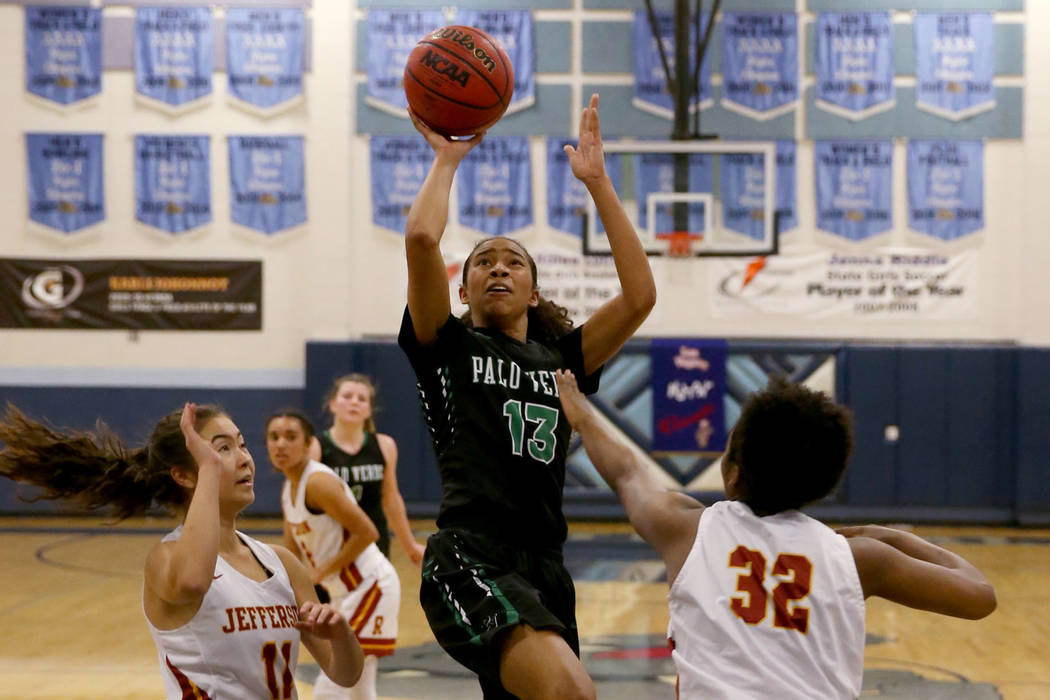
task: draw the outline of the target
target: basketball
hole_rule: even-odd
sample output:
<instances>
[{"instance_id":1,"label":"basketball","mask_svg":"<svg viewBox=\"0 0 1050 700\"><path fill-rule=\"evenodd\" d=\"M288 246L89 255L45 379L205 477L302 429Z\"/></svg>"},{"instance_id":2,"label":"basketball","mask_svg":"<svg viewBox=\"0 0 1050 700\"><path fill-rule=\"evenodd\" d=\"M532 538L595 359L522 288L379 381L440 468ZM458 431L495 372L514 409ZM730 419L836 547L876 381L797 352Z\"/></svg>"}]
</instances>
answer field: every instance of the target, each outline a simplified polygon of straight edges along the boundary
<instances>
[{"instance_id":1,"label":"basketball","mask_svg":"<svg viewBox=\"0 0 1050 700\"><path fill-rule=\"evenodd\" d=\"M513 92L514 71L508 56L498 42L484 31L468 26L452 25L435 30L422 39L409 55L404 73L404 87L410 107L430 128L446 136L463 136L478 133L497 121L507 109Z\"/></svg>"}]
</instances>

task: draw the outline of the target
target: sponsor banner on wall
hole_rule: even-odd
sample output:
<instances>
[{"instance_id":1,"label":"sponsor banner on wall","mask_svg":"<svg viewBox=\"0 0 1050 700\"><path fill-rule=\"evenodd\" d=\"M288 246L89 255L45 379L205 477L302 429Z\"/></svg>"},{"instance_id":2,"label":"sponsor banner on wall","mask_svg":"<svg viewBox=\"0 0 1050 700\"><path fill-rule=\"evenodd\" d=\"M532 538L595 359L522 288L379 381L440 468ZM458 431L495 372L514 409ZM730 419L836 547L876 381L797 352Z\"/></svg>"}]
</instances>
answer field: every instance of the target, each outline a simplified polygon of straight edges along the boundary
<instances>
[{"instance_id":1,"label":"sponsor banner on wall","mask_svg":"<svg viewBox=\"0 0 1050 700\"><path fill-rule=\"evenodd\" d=\"M905 321L974 319L977 312L977 250L942 255L918 248L885 248L859 254L847 254L822 250L783 250L776 256L748 259L713 258L708 261L712 288L708 296L712 315L721 318L759 317L764 315L865 320Z\"/></svg>"},{"instance_id":2,"label":"sponsor banner on wall","mask_svg":"<svg viewBox=\"0 0 1050 700\"><path fill-rule=\"evenodd\" d=\"M649 228L650 195L675 193L675 172L674 155L670 153L641 153L635 155L636 191L639 210L638 215L639 227L643 229ZM695 193L712 193L713 187L712 155L692 153L688 157L688 187L680 194L687 195ZM688 229L690 233L704 233L707 229L708 217L712 215L707 201L691 201L688 205ZM676 230L673 212L674 206L664 202L653 206L656 219L652 226L653 233L670 233Z\"/></svg>"},{"instance_id":3,"label":"sponsor banner on wall","mask_svg":"<svg viewBox=\"0 0 1050 700\"><path fill-rule=\"evenodd\" d=\"M370 159L373 223L404 235L410 207L421 187L434 157L433 151L427 143L417 137L387 137L372 135L370 139Z\"/></svg>"},{"instance_id":4,"label":"sponsor banner on wall","mask_svg":"<svg viewBox=\"0 0 1050 700\"><path fill-rule=\"evenodd\" d=\"M79 103L100 93L102 76L101 37L102 16L100 8L84 7L50 7L27 5L25 9L25 88L28 93L54 104L65 106Z\"/></svg>"},{"instance_id":5,"label":"sponsor banner on wall","mask_svg":"<svg viewBox=\"0 0 1050 700\"><path fill-rule=\"evenodd\" d=\"M140 135L135 137L136 219L140 222L167 234L181 234L212 222L210 175L210 137L206 135Z\"/></svg>"},{"instance_id":6,"label":"sponsor banner on wall","mask_svg":"<svg viewBox=\"0 0 1050 700\"><path fill-rule=\"evenodd\" d=\"M916 96L918 108L953 121L965 119L995 108L995 93L993 82L995 71L994 19L992 13L918 13L914 20L914 29L916 60Z\"/></svg>"},{"instance_id":7,"label":"sponsor banner on wall","mask_svg":"<svg viewBox=\"0 0 1050 700\"><path fill-rule=\"evenodd\" d=\"M639 109L670 120L674 118L674 102L668 90L667 76L663 66L659 46L652 30L647 10L635 10L633 20L634 95L632 102ZM672 12L658 11L655 15L659 35L671 72L675 76L674 16ZM710 81L710 59L702 62L699 80L699 100L695 95L690 99L689 112L710 108L713 104ZM689 59L691 72L695 62L697 39L696 25L691 16L689 23L690 40ZM701 12L700 38L705 34L709 15Z\"/></svg>"},{"instance_id":8,"label":"sponsor banner on wall","mask_svg":"<svg viewBox=\"0 0 1050 700\"><path fill-rule=\"evenodd\" d=\"M722 59L723 89L722 106L756 120L768 120L790 112L797 107L800 92L799 81L797 17L792 13L728 12L723 14L722 27Z\"/></svg>"},{"instance_id":9,"label":"sponsor banner on wall","mask_svg":"<svg viewBox=\"0 0 1050 700\"><path fill-rule=\"evenodd\" d=\"M197 330L261 330L262 262L249 260L127 259L50 259L0 258L0 295L11 302L0 305L0 328L74 329Z\"/></svg>"},{"instance_id":10,"label":"sponsor banner on wall","mask_svg":"<svg viewBox=\"0 0 1050 700\"><path fill-rule=\"evenodd\" d=\"M566 308L571 319L578 325L588 320L601 305L620 293L621 289L614 262L611 256L584 256L580 251L547 245L543 246L530 246L529 251L536 263L538 276L537 283L544 297Z\"/></svg>"},{"instance_id":11,"label":"sponsor banner on wall","mask_svg":"<svg viewBox=\"0 0 1050 700\"><path fill-rule=\"evenodd\" d=\"M724 402L728 345L725 340L712 340L653 338L650 343L652 403L652 452L720 452L725 449L726 437Z\"/></svg>"},{"instance_id":12,"label":"sponsor banner on wall","mask_svg":"<svg viewBox=\"0 0 1050 700\"><path fill-rule=\"evenodd\" d=\"M817 228L851 241L863 241L892 229L892 159L893 145L891 140L867 141L815 141L817 206Z\"/></svg>"},{"instance_id":13,"label":"sponsor banner on wall","mask_svg":"<svg viewBox=\"0 0 1050 700\"><path fill-rule=\"evenodd\" d=\"M530 148L528 138L521 136L487 138L472 149L464 158L457 173L458 221L460 225L481 231L490 236L505 235L533 225L533 215Z\"/></svg>"},{"instance_id":14,"label":"sponsor banner on wall","mask_svg":"<svg viewBox=\"0 0 1050 700\"><path fill-rule=\"evenodd\" d=\"M286 231L305 224L307 217L303 147L303 137L297 136L260 135L256 136L228 136L230 170L231 218L234 223L252 230L270 235Z\"/></svg>"},{"instance_id":15,"label":"sponsor banner on wall","mask_svg":"<svg viewBox=\"0 0 1050 700\"><path fill-rule=\"evenodd\" d=\"M442 10L396 10L370 9L367 18L367 104L395 115L407 118L407 102L403 85L404 72L409 54L422 39L436 29L453 24L477 27L497 40L505 50L514 70L514 91L507 114L532 106L535 102L535 57L533 21L531 12L524 10L460 10L448 16Z\"/></svg>"},{"instance_id":16,"label":"sponsor banner on wall","mask_svg":"<svg viewBox=\"0 0 1050 700\"><path fill-rule=\"evenodd\" d=\"M893 41L893 26L890 12L821 12L818 17L817 36L817 72L816 103L817 107L845 118L856 121L893 108L895 104Z\"/></svg>"},{"instance_id":17,"label":"sponsor banner on wall","mask_svg":"<svg viewBox=\"0 0 1050 700\"><path fill-rule=\"evenodd\" d=\"M148 103L170 113L177 113L197 106L212 93L213 51L212 18L209 7L139 7L136 11L135 40L135 74L137 94Z\"/></svg>"},{"instance_id":18,"label":"sponsor banner on wall","mask_svg":"<svg viewBox=\"0 0 1050 700\"><path fill-rule=\"evenodd\" d=\"M287 109L303 99L304 11L294 8L254 9L229 7L226 11L226 58L227 88L231 97L265 116Z\"/></svg>"},{"instance_id":19,"label":"sponsor banner on wall","mask_svg":"<svg viewBox=\"0 0 1050 700\"><path fill-rule=\"evenodd\" d=\"M28 204L30 221L54 232L69 234L101 222L105 219L105 198L103 172L103 134L45 133L27 133L26 138L26 151L28 171Z\"/></svg>"},{"instance_id":20,"label":"sponsor banner on wall","mask_svg":"<svg viewBox=\"0 0 1050 700\"><path fill-rule=\"evenodd\" d=\"M944 241L952 241L976 232L984 228L983 179L983 143L979 141L936 141L910 140L908 146L908 220L910 229Z\"/></svg>"},{"instance_id":21,"label":"sponsor banner on wall","mask_svg":"<svg viewBox=\"0 0 1050 700\"><path fill-rule=\"evenodd\" d=\"M564 149L567 144L575 148L578 143L576 139L560 139L552 138L547 141L547 157L546 161L547 183L546 191L548 224L551 228L579 237L583 236L584 217L588 208L589 195L584 184L573 175L567 154ZM621 155L616 153L605 153L605 167L616 191L620 192L622 178L621 173ZM604 228L599 220L597 224L599 232L604 232Z\"/></svg>"},{"instance_id":22,"label":"sponsor banner on wall","mask_svg":"<svg viewBox=\"0 0 1050 700\"><path fill-rule=\"evenodd\" d=\"M723 225L726 229L740 233L757 240L762 240L764 236L764 213L766 186L765 179L764 158L761 154L743 153L721 154L720 167ZM779 232L783 233L797 226L796 206L795 155L796 147L794 141L777 141L776 146L776 172L775 213L779 215Z\"/></svg>"}]
</instances>

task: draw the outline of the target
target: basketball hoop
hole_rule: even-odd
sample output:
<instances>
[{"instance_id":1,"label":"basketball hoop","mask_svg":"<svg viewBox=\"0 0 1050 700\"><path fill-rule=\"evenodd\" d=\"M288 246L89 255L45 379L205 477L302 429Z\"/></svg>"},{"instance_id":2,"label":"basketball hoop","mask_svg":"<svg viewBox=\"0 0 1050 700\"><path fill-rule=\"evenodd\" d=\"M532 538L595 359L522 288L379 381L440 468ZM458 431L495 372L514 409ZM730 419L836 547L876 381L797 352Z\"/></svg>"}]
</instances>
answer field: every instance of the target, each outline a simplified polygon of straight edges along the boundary
<instances>
[{"instance_id":1,"label":"basketball hoop","mask_svg":"<svg viewBox=\"0 0 1050 700\"><path fill-rule=\"evenodd\" d=\"M663 232L654 234L656 238L662 240L667 240L669 243L667 254L670 257L690 257L692 253L692 242L702 240L702 234L683 231L673 231L671 232Z\"/></svg>"}]
</instances>

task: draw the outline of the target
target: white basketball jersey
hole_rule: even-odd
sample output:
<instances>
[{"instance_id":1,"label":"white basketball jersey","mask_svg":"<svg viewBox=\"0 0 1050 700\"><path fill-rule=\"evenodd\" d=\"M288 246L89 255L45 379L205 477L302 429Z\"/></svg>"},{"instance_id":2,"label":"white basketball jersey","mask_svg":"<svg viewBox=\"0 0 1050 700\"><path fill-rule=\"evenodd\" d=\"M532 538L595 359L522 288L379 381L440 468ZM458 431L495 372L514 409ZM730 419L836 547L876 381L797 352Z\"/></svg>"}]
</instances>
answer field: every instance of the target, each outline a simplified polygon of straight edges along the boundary
<instances>
[{"instance_id":1,"label":"white basketball jersey","mask_svg":"<svg viewBox=\"0 0 1050 700\"><path fill-rule=\"evenodd\" d=\"M298 608L288 575L279 557L272 548L243 534L237 533L271 575L266 581L258 582L244 576L221 557L217 558L213 581L194 617L186 624L174 630L161 630L149 625L157 650L167 698L173 700L192 698L199 700L297 698L294 675L299 653L300 632L293 626L298 617ZM177 540L181 532L181 526L165 537L164 541Z\"/></svg>"},{"instance_id":2,"label":"white basketball jersey","mask_svg":"<svg viewBox=\"0 0 1050 700\"><path fill-rule=\"evenodd\" d=\"M669 593L670 618L669 636L673 646L672 655L678 671L680 698L776 698L780 699L857 698L861 691L865 637L865 601L851 550L845 539L823 524L795 510L758 518L745 503L721 500L702 512L694 544Z\"/></svg>"},{"instance_id":3,"label":"white basketball jersey","mask_svg":"<svg viewBox=\"0 0 1050 700\"><path fill-rule=\"evenodd\" d=\"M290 481L286 480L282 492L281 502L284 517L302 554L313 566L331 560L351 534L342 525L325 513L313 513L306 507L306 485L313 474L326 473L339 480L348 498L356 503L350 487L325 465L310 459L305 467L299 480L295 494L292 494ZM390 564L373 542L353 562L340 571L325 578L321 583L333 599L341 597L354 590L365 579L378 577L382 569Z\"/></svg>"}]
</instances>

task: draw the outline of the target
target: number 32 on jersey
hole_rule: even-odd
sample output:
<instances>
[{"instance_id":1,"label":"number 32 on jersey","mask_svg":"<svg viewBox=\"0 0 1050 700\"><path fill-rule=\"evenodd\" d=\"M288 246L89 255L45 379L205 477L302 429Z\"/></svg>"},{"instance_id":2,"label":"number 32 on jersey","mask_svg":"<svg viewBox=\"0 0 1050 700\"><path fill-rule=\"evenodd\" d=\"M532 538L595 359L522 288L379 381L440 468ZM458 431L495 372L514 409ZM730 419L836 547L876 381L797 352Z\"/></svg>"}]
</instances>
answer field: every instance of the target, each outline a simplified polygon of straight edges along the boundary
<instances>
[{"instance_id":1,"label":"number 32 on jersey","mask_svg":"<svg viewBox=\"0 0 1050 700\"><path fill-rule=\"evenodd\" d=\"M797 554L781 553L776 558L772 568L772 576L780 582L772 589L773 615L772 626L807 633L810 609L799 604L810 592L813 565L807 557ZM730 553L728 566L733 569L740 568L746 571L738 575L736 591L746 595L730 597L730 610L748 624L757 625L767 617L770 594L765 587L766 558L761 552L739 545Z\"/></svg>"}]
</instances>

